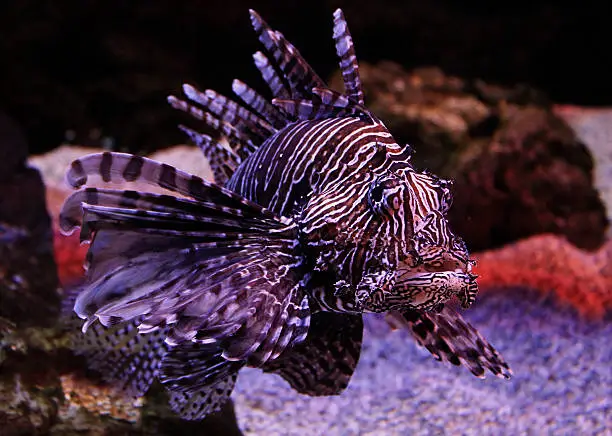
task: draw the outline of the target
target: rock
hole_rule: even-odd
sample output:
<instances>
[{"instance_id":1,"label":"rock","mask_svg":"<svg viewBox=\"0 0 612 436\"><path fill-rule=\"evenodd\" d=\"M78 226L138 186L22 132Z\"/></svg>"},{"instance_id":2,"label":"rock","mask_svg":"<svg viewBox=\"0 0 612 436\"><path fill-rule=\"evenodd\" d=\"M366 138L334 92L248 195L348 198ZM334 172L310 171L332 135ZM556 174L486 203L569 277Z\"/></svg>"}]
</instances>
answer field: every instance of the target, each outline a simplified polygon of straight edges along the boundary
<instances>
[{"instance_id":1,"label":"rock","mask_svg":"<svg viewBox=\"0 0 612 436\"><path fill-rule=\"evenodd\" d=\"M541 234L510 244L498 249L475 253L474 257L477 262L475 272L479 276L478 283L484 295L493 292L503 293L522 288L534 290L543 297L550 297L561 304L574 309L586 319L602 320L608 314L612 313L612 240L607 240L599 250L591 252L578 249L563 238L553 234Z\"/></svg>"},{"instance_id":2,"label":"rock","mask_svg":"<svg viewBox=\"0 0 612 436\"><path fill-rule=\"evenodd\" d=\"M23 132L20 126L11 118L7 114L0 110L0 140L6 143L0 147L0 182L9 177L25 162L28 155L28 146Z\"/></svg>"},{"instance_id":3,"label":"rock","mask_svg":"<svg viewBox=\"0 0 612 436\"><path fill-rule=\"evenodd\" d=\"M24 385L19 376L15 376L10 382L5 378L0 385L0 421L3 436L11 436L41 434L48 434L57 413L58 405L60 399L58 395L58 386L48 386L41 390L33 386Z\"/></svg>"},{"instance_id":4,"label":"rock","mask_svg":"<svg viewBox=\"0 0 612 436\"><path fill-rule=\"evenodd\" d=\"M411 144L416 150L413 160L417 168L426 169L455 181L455 197L450 216L455 231L465 239L471 250L481 250L495 247L540 233L553 233L563 235L576 246L591 250L602 245L608 224L605 208L593 182L593 160L589 151L565 121L555 114L549 100L540 91L522 86L508 88L487 84L479 80L465 80L445 74L438 68L417 69L409 73L396 64L384 62L376 66L363 64L361 70L368 107L386 123L398 142ZM341 88L339 74L330 80L334 87Z\"/></svg>"},{"instance_id":5,"label":"rock","mask_svg":"<svg viewBox=\"0 0 612 436\"><path fill-rule=\"evenodd\" d=\"M555 107L555 112L571 126L578 136L589 148L594 158L595 164L595 185L599 191L607 209L608 219L612 222L612 108L586 108L564 105ZM608 235L612 238L612 225L608 231Z\"/></svg>"},{"instance_id":6,"label":"rock","mask_svg":"<svg viewBox=\"0 0 612 436\"><path fill-rule=\"evenodd\" d=\"M51 220L46 208L45 188L38 170L26 166L27 145L17 126L2 114L0 121L0 149L0 157L7 157L1 161L0 193L0 263L0 316L15 322L18 326L33 325L48 325L54 322L59 310L59 301L57 273L53 255L53 235L51 229Z\"/></svg>"},{"instance_id":7,"label":"rock","mask_svg":"<svg viewBox=\"0 0 612 436\"><path fill-rule=\"evenodd\" d=\"M513 107L500 118L500 126L488 143L483 147L481 141L474 141L469 148L459 155L456 170L448 173L455 181L454 189L456 201L450 213L450 217L457 232L465 237L475 250L498 246L530 236L542 233L553 233L563 235L577 247L593 250L601 246L605 238L608 222L605 208L593 180L593 160L586 146L578 140L566 123L555 115L546 107Z\"/></svg>"}]
</instances>

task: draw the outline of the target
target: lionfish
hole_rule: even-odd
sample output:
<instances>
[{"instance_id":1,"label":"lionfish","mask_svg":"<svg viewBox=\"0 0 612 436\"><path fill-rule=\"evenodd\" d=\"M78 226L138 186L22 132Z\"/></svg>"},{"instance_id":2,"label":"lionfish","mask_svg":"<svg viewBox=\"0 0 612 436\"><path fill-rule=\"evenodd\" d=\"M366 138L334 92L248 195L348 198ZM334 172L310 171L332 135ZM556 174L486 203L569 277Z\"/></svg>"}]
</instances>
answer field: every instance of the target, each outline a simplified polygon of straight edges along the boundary
<instances>
[{"instance_id":1,"label":"lionfish","mask_svg":"<svg viewBox=\"0 0 612 436\"><path fill-rule=\"evenodd\" d=\"M492 346L446 302L455 298L467 309L479 291L465 242L450 229L446 216L452 202L451 183L427 172L417 172L410 163L412 147L398 144L380 119L366 108L353 43L342 10L335 10L333 32L345 93L330 89L282 33L271 29L256 12L250 11L251 22L266 53L256 52L253 59L274 98L270 101L238 79L231 86L242 105L211 90L202 91L184 84L185 101L170 95L169 104L190 114L217 133L212 136L181 126L209 160L216 184L149 158L114 152L93 153L72 162L65 178L73 188L83 187L94 174L106 182L142 181L166 189L166 194L86 187L73 193L64 204L59 223L66 234L81 226L81 240L89 242L86 279L72 300L74 313L86 320L76 348L88 358L89 364L126 392L141 397L156 379L167 389L171 408L185 419L200 419L220 409L230 396L240 369L246 366L281 375L298 393L314 396L339 394L347 387L360 357L364 313L384 313L408 327L417 341L439 360L466 366L475 376L484 377L485 369L500 377L510 378L510 368Z\"/></svg>"}]
</instances>

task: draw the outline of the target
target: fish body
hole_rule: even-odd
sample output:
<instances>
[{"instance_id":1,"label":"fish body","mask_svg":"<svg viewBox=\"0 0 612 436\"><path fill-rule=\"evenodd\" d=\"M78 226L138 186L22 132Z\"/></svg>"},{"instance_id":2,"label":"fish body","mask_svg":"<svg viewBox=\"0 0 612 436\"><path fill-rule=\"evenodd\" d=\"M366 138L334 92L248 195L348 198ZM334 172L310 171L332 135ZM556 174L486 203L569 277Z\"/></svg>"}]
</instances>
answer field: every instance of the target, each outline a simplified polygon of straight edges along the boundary
<instances>
[{"instance_id":1,"label":"fish body","mask_svg":"<svg viewBox=\"0 0 612 436\"><path fill-rule=\"evenodd\" d=\"M93 366L130 393L141 396L155 378L169 390L172 408L186 419L199 419L219 409L230 395L240 368L251 365L282 376L299 392L308 395L336 395L346 388L360 356L364 312L384 312L410 329L418 342L439 359L466 366L478 377L487 369L503 378L511 375L506 363L478 332L445 303L455 298L466 308L474 301L478 288L466 245L449 227L445 216L452 203L450 183L429 173L416 171L410 163L411 147L398 144L382 122L365 107L352 40L341 10L334 13L334 38L346 92L331 91L280 32L273 30L252 10L250 19L268 55L258 52L253 57L274 98L270 102L240 80L232 85L241 105L211 90L202 92L187 84L183 88L186 98L168 97L172 107L187 112L216 132L215 137L181 126L209 160L216 184L162 163L138 156L108 152L86 156L73 162L66 179L77 189L87 184L89 175L99 175L104 182L140 180L162 187L175 195L84 187L68 198L60 216L60 226L68 233L81 226L81 239L91 242L86 280L71 304L77 315L86 320L76 346Z\"/></svg>"}]
</instances>

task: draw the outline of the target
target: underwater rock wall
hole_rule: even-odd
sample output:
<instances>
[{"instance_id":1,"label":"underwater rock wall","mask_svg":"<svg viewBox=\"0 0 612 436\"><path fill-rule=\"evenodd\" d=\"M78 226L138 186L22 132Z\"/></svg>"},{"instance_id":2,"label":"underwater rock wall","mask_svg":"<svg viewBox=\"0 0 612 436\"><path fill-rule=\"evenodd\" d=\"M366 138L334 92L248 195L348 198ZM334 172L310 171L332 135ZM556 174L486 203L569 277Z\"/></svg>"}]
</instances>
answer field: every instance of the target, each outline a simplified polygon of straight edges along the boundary
<instances>
[{"instance_id":1,"label":"underwater rock wall","mask_svg":"<svg viewBox=\"0 0 612 436\"><path fill-rule=\"evenodd\" d=\"M564 119L556 113L552 104L541 91L525 86L504 87L488 84L480 80L467 80L446 74L438 68L421 68L408 72L396 63L382 62L376 65L361 63L360 70L368 107L384 121L398 142L409 144L416 150L413 159L416 167L454 180L454 203L448 215L455 231L463 237L471 250L485 250L541 233L561 234L578 247L593 250L601 246L609 224L604 204L594 182L594 164L590 149ZM330 82L337 88L341 86L341 78L337 73ZM605 146L596 146L593 150L605 150Z\"/></svg>"},{"instance_id":2,"label":"underwater rock wall","mask_svg":"<svg viewBox=\"0 0 612 436\"><path fill-rule=\"evenodd\" d=\"M28 167L26 163L28 148L25 137L18 124L6 114L0 112L0 433L5 434L32 434L49 429L57 412L57 401L60 395L56 378L47 376L46 364L52 372L56 362L49 354L50 348L44 347L56 337L52 331L60 309L57 272L53 250L53 236L50 217L47 212L44 184L38 170Z\"/></svg>"},{"instance_id":3,"label":"underwater rock wall","mask_svg":"<svg viewBox=\"0 0 612 436\"><path fill-rule=\"evenodd\" d=\"M53 254L53 235L51 227L51 220L46 208L46 195L43 181L38 170L27 165L28 146L24 135L19 125L7 115L0 111L0 298L0 317L23 326L28 325L48 325L54 322L59 310L59 299L57 274Z\"/></svg>"}]
</instances>

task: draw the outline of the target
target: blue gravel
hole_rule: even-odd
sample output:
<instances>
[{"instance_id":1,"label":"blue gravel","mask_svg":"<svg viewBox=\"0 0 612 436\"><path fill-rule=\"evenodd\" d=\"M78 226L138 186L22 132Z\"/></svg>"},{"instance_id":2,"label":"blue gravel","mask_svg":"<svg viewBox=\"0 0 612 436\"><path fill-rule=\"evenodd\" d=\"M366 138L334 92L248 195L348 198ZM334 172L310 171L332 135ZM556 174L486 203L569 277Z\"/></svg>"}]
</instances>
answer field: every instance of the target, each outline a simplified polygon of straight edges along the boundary
<instances>
[{"instance_id":1,"label":"blue gravel","mask_svg":"<svg viewBox=\"0 0 612 436\"><path fill-rule=\"evenodd\" d=\"M473 377L467 370L436 362L404 332L390 332L379 318L368 318L361 360L349 388L340 396L312 398L297 394L279 377L252 370L242 372L234 395L239 423L246 435L524 435L612 435L612 316L601 322L584 321L570 308L561 308L551 301L529 292L517 290L482 296L465 315L495 346L509 362L515 374L509 382L490 375L484 380Z\"/></svg>"}]
</instances>

